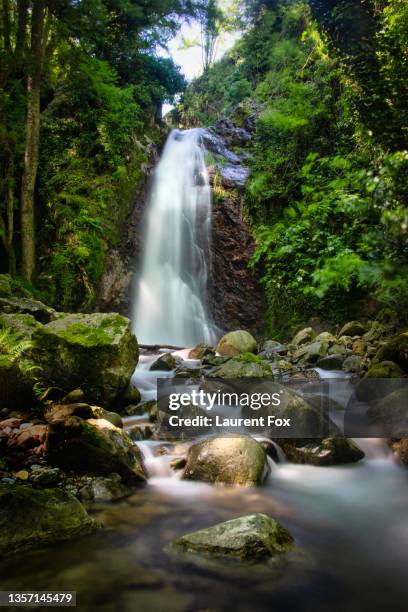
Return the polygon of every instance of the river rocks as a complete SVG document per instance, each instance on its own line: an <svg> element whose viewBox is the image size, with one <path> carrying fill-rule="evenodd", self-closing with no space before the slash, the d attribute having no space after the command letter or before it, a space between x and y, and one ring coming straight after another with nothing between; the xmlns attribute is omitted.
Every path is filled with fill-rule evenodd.
<svg viewBox="0 0 408 612"><path fill-rule="evenodd" d="M115 401L115 406L121 413L125 407L129 405L134 405L139 403L141 399L141 395L140 391L136 387L129 383L126 388L122 391L120 395Z"/></svg>
<svg viewBox="0 0 408 612"><path fill-rule="evenodd" d="M308 327L299 331L294 337L291 342L292 346L298 347L304 344L311 343L314 339L316 335L312 327Z"/></svg>
<svg viewBox="0 0 408 612"><path fill-rule="evenodd" d="M113 473L108 477L86 477L86 484L79 490L78 495L80 500L85 503L103 503L117 501L126 497L132 494L132 489L122 483L121 477L117 474Z"/></svg>
<svg viewBox="0 0 408 612"><path fill-rule="evenodd" d="M207 356L211 355L215 355L215 351L214 348L209 345L204 344L200 344L195 347L189 351L188 358L189 359L198 359L200 360Z"/></svg>
<svg viewBox="0 0 408 612"><path fill-rule="evenodd" d="M4 297L0 297L0 312L8 314L12 313L27 314L32 315L35 319L41 323L47 323L53 319L55 312L55 310L39 301L28 298Z"/></svg>
<svg viewBox="0 0 408 612"><path fill-rule="evenodd" d="M243 353L255 353L257 349L257 343L253 336L249 332L242 330L237 330L226 334L219 340L217 347L217 352L222 356L231 356L231 357L239 355Z"/></svg>
<svg viewBox="0 0 408 612"><path fill-rule="evenodd" d="M150 371L171 371L176 369L184 361L178 356L176 356L170 353L165 353L157 358L150 367Z"/></svg>
<svg viewBox="0 0 408 612"><path fill-rule="evenodd" d="M117 314L93 313L95 314L73 314L61 315L54 321L37 329L32 336L36 346L32 356L41 368L41 379L47 386L56 386L68 391L80 386L89 400L109 406L126 388L138 362L138 347L136 339L131 332L129 320Z"/></svg>
<svg viewBox="0 0 408 612"><path fill-rule="evenodd" d="M378 352L375 357L374 362L375 363L386 361L392 361L405 371L408 372L408 331L407 331L389 340Z"/></svg>
<svg viewBox="0 0 408 612"><path fill-rule="evenodd" d="M129 436L120 429L103 419L90 419L86 421L76 416L71 416L64 419L50 424L46 444L46 456L51 465L55 465L63 469L72 470L84 473L88 472L100 475L116 472L121 475L124 481L132 482L143 481L147 478L140 451L133 443Z"/></svg>
<svg viewBox="0 0 408 612"><path fill-rule="evenodd" d="M358 336L362 336L368 331L367 326L363 324L358 321L352 321L345 324L341 329L339 333L339 337L342 336L352 336L350 337Z"/></svg>
<svg viewBox="0 0 408 612"><path fill-rule="evenodd" d="M239 379L242 378L263 378L272 376L272 370L269 364L258 357L250 353L245 353L237 357L232 358L222 365L216 368L206 375L211 378Z"/></svg>
<svg viewBox="0 0 408 612"><path fill-rule="evenodd" d="M232 436L212 437L192 445L188 451L187 462L183 475L184 480L197 480L211 483L250 486L261 485L268 474L268 466L266 452L258 442L248 435L236 435Z"/></svg>
<svg viewBox="0 0 408 612"><path fill-rule="evenodd" d="M97 525L94 520L90 518L81 504L74 496L59 489L34 489L28 486L16 486L0 483L0 553L4 554L25 549L29 547L55 543L90 533L96 529Z"/></svg>
<svg viewBox="0 0 408 612"><path fill-rule="evenodd" d="M36 465L31 466L30 483L39 486L48 487L54 485L58 483L61 477L61 470L56 467L54 468L46 466Z"/></svg>
<svg viewBox="0 0 408 612"><path fill-rule="evenodd" d="M362 357L357 355L351 355L347 357L346 358L343 363L342 368L345 372L353 373L357 373L360 372L362 365Z"/></svg>
<svg viewBox="0 0 408 612"><path fill-rule="evenodd" d="M287 530L275 520L264 514L258 513L237 518L182 536L171 543L165 550L168 552L177 551L208 556L236 558L242 561L260 561L289 551L293 546L294 540Z"/></svg>
<svg viewBox="0 0 408 612"><path fill-rule="evenodd" d="M285 454L287 459L292 463L322 466L336 465L354 463L364 458L364 452L351 440L339 436L335 436L320 440L288 439L276 441L281 447Z"/></svg>

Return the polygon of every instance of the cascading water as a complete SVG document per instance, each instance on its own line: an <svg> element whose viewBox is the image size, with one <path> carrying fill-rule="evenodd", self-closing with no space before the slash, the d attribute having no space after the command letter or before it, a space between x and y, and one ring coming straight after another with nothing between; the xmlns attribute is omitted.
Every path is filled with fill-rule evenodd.
<svg viewBox="0 0 408 612"><path fill-rule="evenodd" d="M160 161L155 171L147 212L144 253L136 287L133 314L133 329L142 344L164 344L191 346L200 342L213 342L215 338L208 310L207 289L210 263L211 193L203 152L200 143L200 129L193 129L183 132L174 129L169 136Z"/></svg>

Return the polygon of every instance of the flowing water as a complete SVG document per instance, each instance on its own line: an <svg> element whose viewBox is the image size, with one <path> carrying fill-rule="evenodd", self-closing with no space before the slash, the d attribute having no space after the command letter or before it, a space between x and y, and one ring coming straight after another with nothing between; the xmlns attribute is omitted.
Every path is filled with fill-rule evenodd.
<svg viewBox="0 0 408 612"><path fill-rule="evenodd" d="M169 136L154 175L150 198L147 205L146 214L144 249L135 292L133 316L133 325L136 336L142 344L165 344L185 346L192 346L197 343L214 341L214 328L211 323L208 306L208 283L211 260L210 252L211 232L211 193L203 150L200 144L200 129L193 129L183 132L174 129Z"/></svg>
<svg viewBox="0 0 408 612"><path fill-rule="evenodd" d="M196 612L203 610L250 612L277 610L307 612L380 612L405 610L408 591L406 572L408 560L408 472L396 465L383 440L357 440L367 454L365 459L354 465L333 467L318 467L286 463L272 464L271 474L264 486L252 489L217 487L202 483L184 481L170 466L170 461L181 453L181 446L149 441L139 442L150 476L148 484L123 501L113 504L94 506L90 511L106 526L103 531L89 537L0 561L0 589L76 589L79 609L139 612ZM241 568L232 564L211 565L177 561L167 556L162 548L172 539L184 533L251 512L264 512L276 518L294 535L297 549L281 563L264 564ZM170 373L148 371L149 364L158 356L144 356L136 374L145 399L153 397L155 378ZM336 380L331 373L332 394L344 403L350 391L350 382L342 377ZM169 454L157 454L159 446L167 446ZM125 426L133 426L130 419Z"/></svg>

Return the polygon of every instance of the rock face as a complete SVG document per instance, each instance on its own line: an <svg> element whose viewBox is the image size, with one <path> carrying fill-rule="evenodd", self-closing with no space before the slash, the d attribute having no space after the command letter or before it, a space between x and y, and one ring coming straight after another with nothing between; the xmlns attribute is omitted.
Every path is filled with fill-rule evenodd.
<svg viewBox="0 0 408 612"><path fill-rule="evenodd" d="M41 323L47 323L52 320L55 313L54 309L47 306L41 302L30 298L2 297L0 299L0 312L8 314L16 313L24 315L32 315L35 319Z"/></svg>
<svg viewBox="0 0 408 612"><path fill-rule="evenodd" d="M257 343L251 334L243 330L237 330L226 334L219 340L217 347L217 352L222 356L227 356L231 357L239 355L243 353L255 353L257 349Z"/></svg>
<svg viewBox="0 0 408 612"><path fill-rule="evenodd" d="M81 472L88 472L100 475L108 475L114 472L118 473L126 481L130 482L143 481L147 478L140 450L133 443L129 436L120 429L104 419L94 419L84 420L76 416L72 416L50 424L45 449L49 463L65 469Z"/></svg>
<svg viewBox="0 0 408 612"><path fill-rule="evenodd" d="M16 486L0 483L0 553L4 554L38 545L51 544L91 533L97 526L94 520L90 518L81 504L74 496L59 489L34 489L28 486Z"/></svg>
<svg viewBox="0 0 408 612"><path fill-rule="evenodd" d="M183 536L171 543L166 549L169 553L173 550L188 553L194 553L207 556L236 558L242 561L260 561L288 551L293 547L293 539L289 532L275 520L265 514L257 513L227 521Z"/></svg>
<svg viewBox="0 0 408 612"><path fill-rule="evenodd" d="M204 440L191 446L188 453L186 466L182 478L189 480L198 480L206 482L250 486L262 484L268 473L267 457L264 448L255 440L251 437L246 435L233 435L235 436L212 437Z"/></svg>
<svg viewBox="0 0 408 612"><path fill-rule="evenodd" d="M111 404L127 386L138 361L138 347L136 338L132 335L129 320L117 314L74 314L60 315L58 319L35 330L33 337L36 346L33 352L34 361L41 367L41 378L46 386L56 386L66 391L81 387L89 400L107 405Z"/></svg>

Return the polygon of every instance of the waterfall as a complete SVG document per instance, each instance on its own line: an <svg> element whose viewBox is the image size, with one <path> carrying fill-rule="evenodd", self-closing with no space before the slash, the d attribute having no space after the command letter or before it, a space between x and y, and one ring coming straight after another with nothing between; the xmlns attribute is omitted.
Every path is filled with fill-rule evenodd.
<svg viewBox="0 0 408 612"><path fill-rule="evenodd" d="M211 216L211 192L203 152L200 143L200 129L185 131L174 130L170 133L160 160L155 170L151 192L147 205L143 255L135 289L133 313L133 329L141 344L164 344L191 346L201 342L214 343L214 330L208 311L207 289L210 264Z"/></svg>

